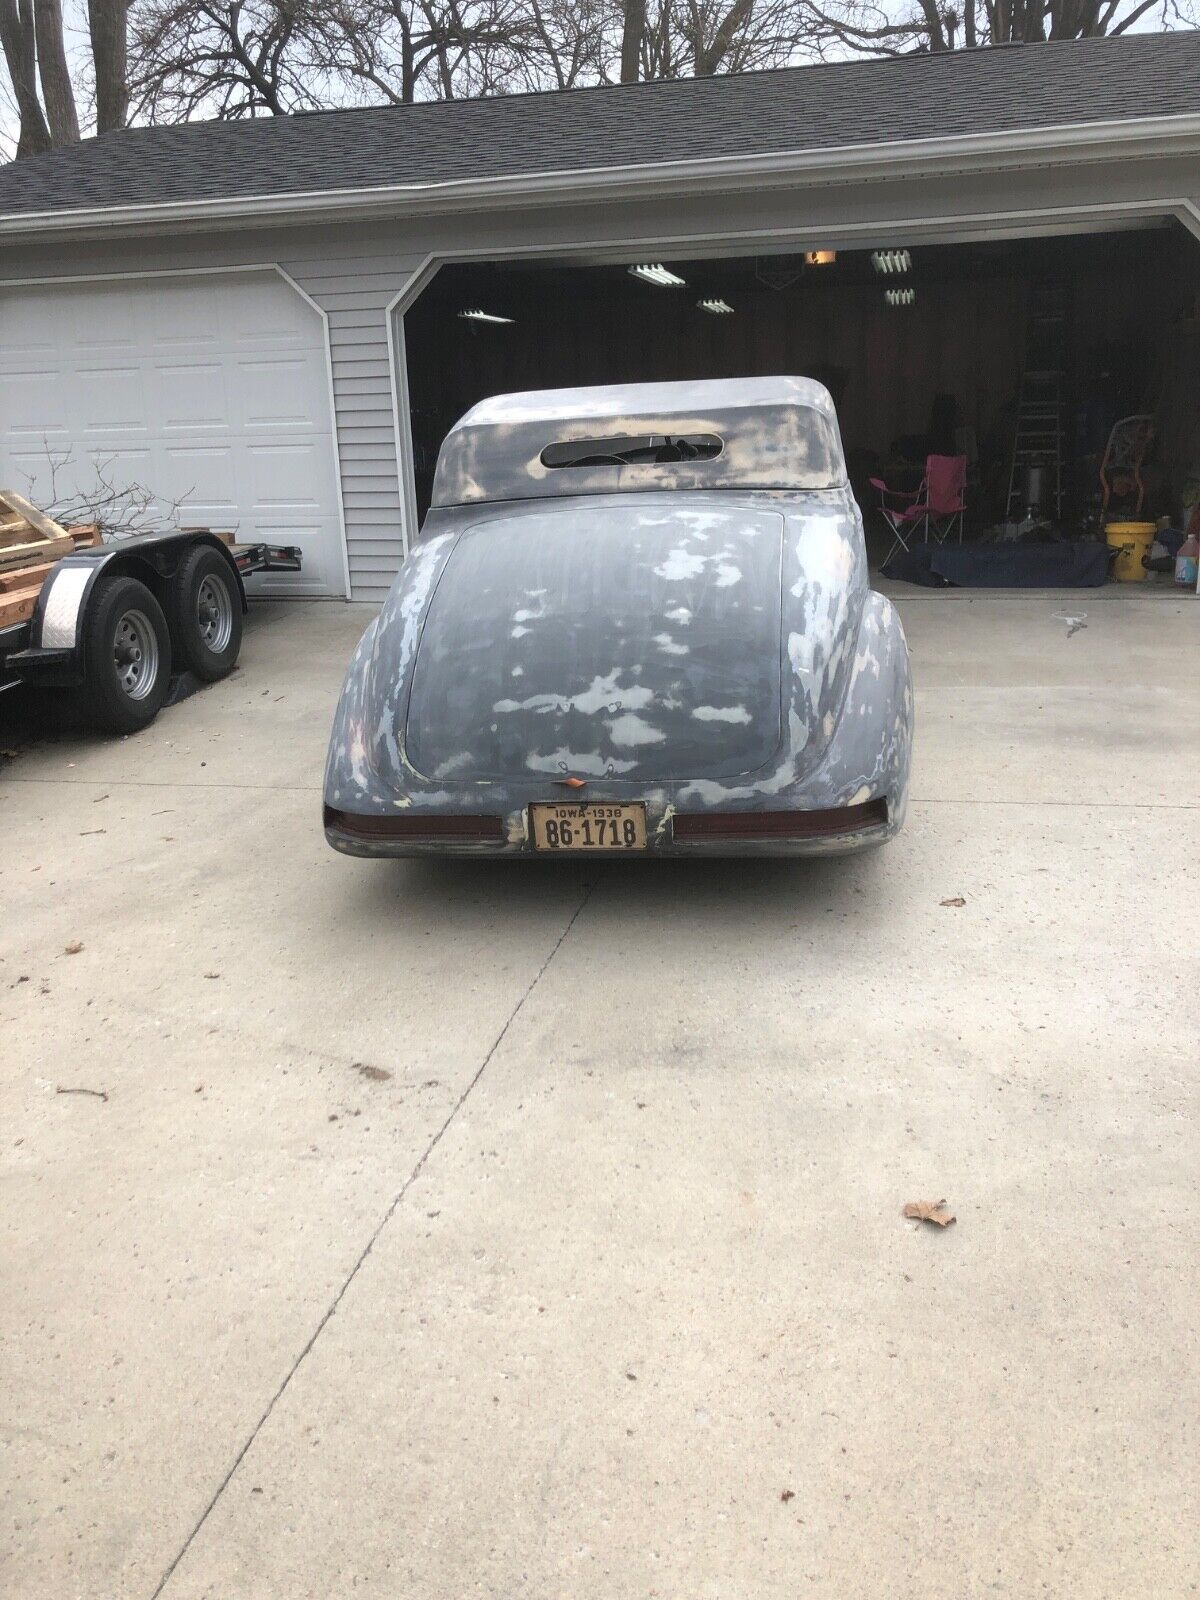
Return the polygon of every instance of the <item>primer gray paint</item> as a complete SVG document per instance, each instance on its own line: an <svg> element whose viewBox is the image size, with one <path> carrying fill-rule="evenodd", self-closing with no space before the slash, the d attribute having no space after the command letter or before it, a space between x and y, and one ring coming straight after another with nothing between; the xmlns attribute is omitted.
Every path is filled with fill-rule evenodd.
<svg viewBox="0 0 1200 1600"><path fill-rule="evenodd" d="M748 417L757 409L766 434L757 456L778 461L778 438L817 437L827 453L822 486L810 488L811 458L797 456L792 487L675 487L669 465L657 491L642 484L568 497L528 465L526 429L554 428L552 396L511 397L463 420L461 431L496 430L472 457L490 463L503 499L437 507L351 662L333 727L325 779L326 806L361 816L485 814L504 818L504 845L364 844L332 824L329 841L349 855L526 852L529 804L564 799L561 780L586 776L588 801L644 800L653 853L803 854L875 845L901 828L906 809L914 711L908 655L898 614L869 588L861 516L849 492L828 393L805 380L780 379L703 385L707 427L743 429L748 473L755 458ZM835 808L879 798L889 801L888 824L834 840L704 844L675 842L672 819L681 812ZM692 411L670 416L661 385L639 406L638 386L611 393L611 414L641 431L688 432ZM604 390L587 391L586 421L602 416ZM579 391L565 391L563 416L579 421ZM595 559L607 537L615 546L612 562ZM639 594L631 597L628 574L631 552ZM502 470L505 441L516 444L507 471ZM458 460L453 431L443 453Z"/></svg>

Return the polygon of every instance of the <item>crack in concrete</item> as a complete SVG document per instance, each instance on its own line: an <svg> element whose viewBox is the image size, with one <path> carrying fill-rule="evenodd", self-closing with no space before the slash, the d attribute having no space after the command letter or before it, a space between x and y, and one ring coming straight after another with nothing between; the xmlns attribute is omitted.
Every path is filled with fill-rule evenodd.
<svg viewBox="0 0 1200 1600"><path fill-rule="evenodd" d="M594 880L585 885L582 896L565 926L532 979L515 1004L472 1077L396 1194L308 1339L298 1354L192 1529L152 1593L150 1600L158 1600L221 1498L277 1405L334 1314L382 1233L478 1083L518 1016L540 982L589 901L595 885Z"/></svg>

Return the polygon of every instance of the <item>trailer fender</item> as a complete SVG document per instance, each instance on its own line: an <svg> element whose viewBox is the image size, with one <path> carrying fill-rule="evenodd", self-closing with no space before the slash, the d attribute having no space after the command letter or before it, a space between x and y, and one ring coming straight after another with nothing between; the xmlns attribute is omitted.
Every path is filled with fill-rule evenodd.
<svg viewBox="0 0 1200 1600"><path fill-rule="evenodd" d="M45 671L37 673L43 680L69 684L82 682L84 671L83 644L98 582L102 576L130 576L149 587L169 619L173 610L170 600L171 582L185 555L199 545L215 549L234 577L243 613L247 610L246 587L231 553L221 540L208 533L171 532L76 552L61 559L42 587L31 621L30 638L31 650L42 654ZM178 641L173 638L173 653L179 657Z"/></svg>

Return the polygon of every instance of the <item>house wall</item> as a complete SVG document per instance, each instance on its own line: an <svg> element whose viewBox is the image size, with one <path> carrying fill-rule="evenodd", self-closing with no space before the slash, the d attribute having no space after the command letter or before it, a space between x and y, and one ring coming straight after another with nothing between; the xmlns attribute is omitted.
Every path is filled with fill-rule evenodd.
<svg viewBox="0 0 1200 1600"><path fill-rule="evenodd" d="M794 248L945 241L1075 229L1100 229L1192 208L1186 220L1200 239L1200 180L1193 162L1145 159L1011 170L818 185L748 180L735 190L680 186L673 196L497 210L455 211L366 224L343 222L209 232L175 225L169 237L152 234L6 246L0 256L0 281L276 264L321 307L327 319L349 565L355 598L381 599L403 554L408 519L400 459L407 427L397 425L389 308L416 292L423 272L440 257L524 254L616 259L649 251L745 253L775 240Z"/></svg>

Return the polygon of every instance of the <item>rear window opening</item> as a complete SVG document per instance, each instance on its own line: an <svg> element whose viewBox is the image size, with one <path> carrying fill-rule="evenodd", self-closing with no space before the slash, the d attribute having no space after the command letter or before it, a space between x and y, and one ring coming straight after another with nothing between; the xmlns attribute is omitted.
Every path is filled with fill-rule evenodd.
<svg viewBox="0 0 1200 1600"><path fill-rule="evenodd" d="M548 468L590 467L607 465L668 464L715 459L722 454L723 442L718 435L704 433L672 435L653 434L584 439L552 443L544 448L540 456L541 463Z"/></svg>

